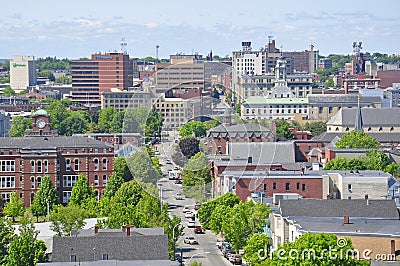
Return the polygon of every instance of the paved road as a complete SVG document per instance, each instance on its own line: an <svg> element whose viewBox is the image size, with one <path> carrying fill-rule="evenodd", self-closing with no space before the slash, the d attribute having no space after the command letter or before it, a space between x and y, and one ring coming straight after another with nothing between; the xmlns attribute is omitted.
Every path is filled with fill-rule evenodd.
<svg viewBox="0 0 400 266"><path fill-rule="evenodd" d="M188 219L184 217L183 208L184 206L188 206L194 212L194 207L195 201L191 198L186 198L183 200L176 200L174 196L181 191L181 185L177 185L174 180L166 180L160 183L163 190L162 200L168 202L170 206L169 210L172 215L176 215L181 218L181 224L184 229L184 235L179 238L176 245L176 253L180 253L182 251L185 265L189 265L189 260L193 261L202 262L202 266L227 265L231 265L222 255L220 251L215 245L217 237L214 233L207 231L203 234L195 234L192 228L188 228L187 225ZM172 137L172 141L164 142L157 147L157 149L160 153L159 157L163 173L168 173L168 170L173 169L175 165L171 164L166 164L166 159L170 159L173 151L172 145L175 145ZM193 245L185 244L183 241L186 236L194 236L199 243L198 245ZM195 223L199 224L197 217Z"/></svg>

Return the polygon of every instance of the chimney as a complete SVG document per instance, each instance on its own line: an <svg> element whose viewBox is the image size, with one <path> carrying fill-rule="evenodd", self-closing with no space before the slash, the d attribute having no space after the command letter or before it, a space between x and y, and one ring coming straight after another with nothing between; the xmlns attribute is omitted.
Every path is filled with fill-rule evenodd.
<svg viewBox="0 0 400 266"><path fill-rule="evenodd" d="M395 256L396 253L395 240L391 240L391 254Z"/></svg>
<svg viewBox="0 0 400 266"><path fill-rule="evenodd" d="M301 175L304 175L305 169L304 167L301 167L300 172L301 170Z"/></svg>
<svg viewBox="0 0 400 266"><path fill-rule="evenodd" d="M98 225L96 224L94 228L94 233L97 234L98 233L98 229L99 229Z"/></svg>
<svg viewBox="0 0 400 266"><path fill-rule="evenodd" d="M126 232L126 226L124 224L122 227L122 232Z"/></svg>
<svg viewBox="0 0 400 266"><path fill-rule="evenodd" d="M365 198L364 196L365 200L368 200L368 194L365 194Z"/></svg>
<svg viewBox="0 0 400 266"><path fill-rule="evenodd" d="M344 216L344 224L350 224L349 217L350 216Z"/></svg>
<svg viewBox="0 0 400 266"><path fill-rule="evenodd" d="M130 236L130 226L126 227L126 235L129 236Z"/></svg>
<svg viewBox="0 0 400 266"><path fill-rule="evenodd" d="M327 194L326 199L328 200L332 199L331 198L330 194Z"/></svg>

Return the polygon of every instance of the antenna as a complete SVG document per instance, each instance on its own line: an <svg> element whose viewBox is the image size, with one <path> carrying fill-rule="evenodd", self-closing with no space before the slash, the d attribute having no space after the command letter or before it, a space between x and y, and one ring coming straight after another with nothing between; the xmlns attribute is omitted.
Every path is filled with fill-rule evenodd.
<svg viewBox="0 0 400 266"><path fill-rule="evenodd" d="M155 48L156 48L156 61L158 62L159 61L158 52L160 46L157 44Z"/></svg>
<svg viewBox="0 0 400 266"><path fill-rule="evenodd" d="M121 47L121 52L124 54L128 53L126 51L127 42L126 44L125 39L124 37L123 37L122 36L120 45Z"/></svg>

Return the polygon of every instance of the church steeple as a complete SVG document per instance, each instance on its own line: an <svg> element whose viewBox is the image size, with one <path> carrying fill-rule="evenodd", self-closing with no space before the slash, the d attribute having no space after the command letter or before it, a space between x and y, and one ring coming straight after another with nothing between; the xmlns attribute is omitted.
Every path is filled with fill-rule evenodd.
<svg viewBox="0 0 400 266"><path fill-rule="evenodd" d="M358 96L358 102L355 121L355 126L354 130L363 132L363 125L362 114L360 104L360 99L361 95L359 91Z"/></svg>

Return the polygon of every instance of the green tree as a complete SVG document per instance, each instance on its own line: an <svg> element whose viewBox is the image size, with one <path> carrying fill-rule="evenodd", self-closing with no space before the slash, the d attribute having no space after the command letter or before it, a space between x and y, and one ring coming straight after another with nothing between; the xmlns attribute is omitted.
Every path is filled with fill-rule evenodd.
<svg viewBox="0 0 400 266"><path fill-rule="evenodd" d="M8 248L5 265L10 266L20 265L29 266L33 266L40 262L45 262L48 260L48 256L46 254L46 246L43 240L37 240L38 231L36 231L33 224L26 218L22 220L24 221L19 228L20 234L13 237Z"/></svg>
<svg viewBox="0 0 400 266"><path fill-rule="evenodd" d="M361 159L353 158L340 158L340 157L334 159L330 161L325 165L324 170L365 170L366 168L362 160Z"/></svg>
<svg viewBox="0 0 400 266"><path fill-rule="evenodd" d="M159 178L160 178L160 174L159 173L155 168L148 154L144 149L143 151L139 151L135 153L131 156L126 158L127 164L135 180L139 180L143 182L150 183L154 183L154 185Z"/></svg>
<svg viewBox="0 0 400 266"><path fill-rule="evenodd" d="M6 262L7 249L11 241L14 237L14 229L11 225L10 221L7 219L2 218L4 217L0 217L0 265L4 265Z"/></svg>
<svg viewBox="0 0 400 266"><path fill-rule="evenodd" d="M196 154L200 152L199 143L201 142L197 139L192 137L186 137L188 138L181 139L179 142L179 146L180 150L184 156L188 159L189 159Z"/></svg>
<svg viewBox="0 0 400 266"><path fill-rule="evenodd" d="M399 165L393 162L392 163L386 166L385 171L385 172L389 173L395 177L398 177L400 173L400 169Z"/></svg>
<svg viewBox="0 0 400 266"><path fill-rule="evenodd" d="M4 88L2 92L2 96L8 97L13 96L17 95L16 94L14 90L9 86L8 86Z"/></svg>
<svg viewBox="0 0 400 266"><path fill-rule="evenodd" d="M77 111L73 112L70 112L70 116L67 117L67 118L60 122L59 127L59 131L60 135L67 136L71 136L74 134L80 134L86 132L89 127L89 121L85 118L83 114Z"/></svg>
<svg viewBox="0 0 400 266"><path fill-rule="evenodd" d="M98 125L101 133L102 132L107 133L111 133L112 124L114 117L118 112L114 107L109 107L107 108L103 109L99 112Z"/></svg>
<svg viewBox="0 0 400 266"><path fill-rule="evenodd" d="M156 138L161 139L161 131L163 122L163 118L162 117L157 110L153 108L148 114L146 121L145 128L145 134L147 139L150 138Z"/></svg>
<svg viewBox="0 0 400 266"><path fill-rule="evenodd" d="M52 129L55 129L61 131L61 123L65 120L70 116L72 111L68 110L67 108L70 102L66 101L62 101L56 100L57 101L53 101L45 108L47 112L50 116L50 120Z"/></svg>
<svg viewBox="0 0 400 266"><path fill-rule="evenodd" d="M322 233L316 234L306 233L292 242L288 242L279 247L277 251L274 252L272 258L268 258L260 264L263 265L275 265L279 266L294 265L304 266L315 265L340 265L347 266L366 265L370 265L370 261L364 261L353 258L352 254L353 247L350 239L346 238L339 241L336 235ZM299 253L299 257L295 255ZM295 249L298 252L294 252Z"/></svg>
<svg viewBox="0 0 400 266"><path fill-rule="evenodd" d="M23 137L26 129L28 129L32 128L32 123L31 119L28 119L22 116L17 116L12 119L10 128L9 133L8 131L10 137Z"/></svg>
<svg viewBox="0 0 400 266"><path fill-rule="evenodd" d="M302 129L306 131L310 131L311 132L313 136L317 136L325 132L326 132L326 122L320 121L316 122L306 122Z"/></svg>
<svg viewBox="0 0 400 266"><path fill-rule="evenodd" d="M336 144L336 147L340 149L351 148L378 148L380 144L379 143L376 139L370 136L366 133L359 131L351 131L351 132L344 134Z"/></svg>
<svg viewBox="0 0 400 266"><path fill-rule="evenodd" d="M57 77L55 80L55 83L58 84L72 84L72 77L68 76L59 76L61 77Z"/></svg>
<svg viewBox="0 0 400 266"><path fill-rule="evenodd" d="M229 192L211 201L202 204L198 212L199 221L203 224L209 227L208 223L210 222L210 218L212 215L215 209L219 206L229 209L231 208L240 202L240 198L236 195L235 195L230 192Z"/></svg>
<svg viewBox="0 0 400 266"><path fill-rule="evenodd" d="M290 125L286 120L276 120L276 136L277 138L281 138L289 140L289 139L293 139L294 136L292 132L289 130L291 126Z"/></svg>
<svg viewBox="0 0 400 266"><path fill-rule="evenodd" d="M147 108L143 107L137 107L135 108L126 109L125 111L125 115L123 125L123 132L128 133L139 133L144 135L145 131L147 116L148 118L149 111Z"/></svg>
<svg viewBox="0 0 400 266"><path fill-rule="evenodd" d="M191 157L191 158L185 166L182 173L183 183L184 186L192 186L203 185L207 183L211 182L210 168L208 166L208 162L206 157L204 153L200 152Z"/></svg>
<svg viewBox="0 0 400 266"><path fill-rule="evenodd" d="M39 216L45 216L47 213L47 203L50 211L53 206L54 205L58 204L59 200L57 191L53 184L49 175L44 175L42 179L42 182L30 207L30 209L33 215L37 217L37 221L38 221Z"/></svg>
<svg viewBox="0 0 400 266"><path fill-rule="evenodd" d="M206 134L206 127L202 122L198 121L191 121L182 126L179 131L179 135L183 138L194 137L204 137Z"/></svg>
<svg viewBox="0 0 400 266"><path fill-rule="evenodd" d="M336 86L335 85L333 78L329 78L326 83L326 87L327 87L331 88Z"/></svg>
<svg viewBox="0 0 400 266"><path fill-rule="evenodd" d="M231 208L228 206L221 205L217 205L212 211L208 221L207 220L207 225L210 229L212 231L217 234L223 232L223 228L222 227L224 221L229 218L228 215L230 214Z"/></svg>
<svg viewBox="0 0 400 266"><path fill-rule="evenodd" d="M19 196L16 191L13 191L10 196L10 202L6 203L3 211L4 213L5 214L12 217L13 222L15 222L15 218L22 215L24 212L24 208L23 203L19 197Z"/></svg>
<svg viewBox="0 0 400 266"><path fill-rule="evenodd" d="M118 157L114 159L114 173L116 173L118 175L123 177L124 181L129 181L133 179L132 173L129 168L127 164L127 160L123 157Z"/></svg>
<svg viewBox="0 0 400 266"><path fill-rule="evenodd" d="M85 224L84 219L86 216L86 211L82 207L75 205L68 205L65 207L61 205L53 206L53 209L50 214L50 221L52 222L51 229L56 232L58 236L66 236L70 235L71 230L76 230L82 228Z"/></svg>
<svg viewBox="0 0 400 266"><path fill-rule="evenodd" d="M82 206L83 205L85 201L89 200L95 196L93 187L88 185L88 181L87 177L82 174L80 174L77 181L73 186L72 190L69 204L74 205Z"/></svg>
<svg viewBox="0 0 400 266"><path fill-rule="evenodd" d="M208 130L214 128L221 124L221 122L215 119L213 119L203 122L204 125L207 131Z"/></svg>
<svg viewBox="0 0 400 266"><path fill-rule="evenodd" d="M366 156L362 158L363 164L364 164L366 169L371 170L379 170L384 171L387 166L389 165L390 161L389 157L382 151L380 151L373 149L366 152Z"/></svg>
<svg viewBox="0 0 400 266"><path fill-rule="evenodd" d="M243 258L252 265L260 265L263 260L262 257L268 254L271 245L270 242L270 236L267 235L263 233L258 233L251 235L247 240L246 245L244 248L244 253Z"/></svg>
<svg viewBox="0 0 400 266"><path fill-rule="evenodd" d="M120 175L115 172L109 177L106 188L104 193L104 197L112 198L124 182L122 175Z"/></svg>
<svg viewBox="0 0 400 266"><path fill-rule="evenodd" d="M159 158L155 157L151 157L151 161L152 161L154 167L159 174L162 175L162 170L161 170Z"/></svg>

